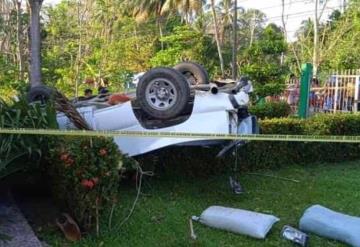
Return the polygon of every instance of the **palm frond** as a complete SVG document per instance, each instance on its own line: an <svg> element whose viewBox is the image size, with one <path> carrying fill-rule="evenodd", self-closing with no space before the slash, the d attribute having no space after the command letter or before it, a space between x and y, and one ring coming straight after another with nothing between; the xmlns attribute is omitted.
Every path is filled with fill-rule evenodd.
<svg viewBox="0 0 360 247"><path fill-rule="evenodd" d="M24 94L16 101L6 102L0 98L0 128L39 128L43 129L48 128L57 128L56 113L52 104L49 104L45 107L41 106L38 104L28 104L28 103ZM6 135L2 134L0 137L0 179L17 170L22 169L15 164L18 159L27 155L29 157L35 154L40 158L43 149L46 149L47 145L46 137L41 137L13 134Z"/></svg>

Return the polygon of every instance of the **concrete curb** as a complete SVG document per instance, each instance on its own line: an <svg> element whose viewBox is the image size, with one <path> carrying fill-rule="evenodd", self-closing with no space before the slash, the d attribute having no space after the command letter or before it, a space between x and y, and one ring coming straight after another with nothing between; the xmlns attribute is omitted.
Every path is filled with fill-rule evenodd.
<svg viewBox="0 0 360 247"><path fill-rule="evenodd" d="M0 192L0 247L42 247L43 245L37 237L29 224L19 208L15 203L9 192ZM1 240L4 236L10 240Z"/></svg>

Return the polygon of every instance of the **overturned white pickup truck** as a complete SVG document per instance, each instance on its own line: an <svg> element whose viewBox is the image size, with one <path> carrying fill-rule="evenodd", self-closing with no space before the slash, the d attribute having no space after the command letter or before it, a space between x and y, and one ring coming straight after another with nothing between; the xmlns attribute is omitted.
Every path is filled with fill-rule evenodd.
<svg viewBox="0 0 360 247"><path fill-rule="evenodd" d="M209 83L207 74L201 66L191 63L184 63L174 68L159 68L153 69L146 73L140 78L136 91L136 97L126 102L114 105L110 105L104 102L104 96L100 95L94 98L76 103L77 109L92 129L97 130L113 130L171 132L237 134L252 134L257 133L257 125L256 118L249 115L247 108L249 101L249 94L252 90L251 83L244 78L235 83L221 87ZM122 152L131 156L135 156L173 145L204 145L225 144L229 141L212 140L208 138L199 139L136 137L115 137L114 139ZM75 127L64 114L60 113L56 116L61 129L70 129Z"/></svg>

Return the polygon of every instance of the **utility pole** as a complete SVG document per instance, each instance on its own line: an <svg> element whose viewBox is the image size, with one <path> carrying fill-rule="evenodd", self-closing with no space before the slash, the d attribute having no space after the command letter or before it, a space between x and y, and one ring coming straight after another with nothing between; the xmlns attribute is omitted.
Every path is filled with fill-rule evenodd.
<svg viewBox="0 0 360 247"><path fill-rule="evenodd" d="M237 80L237 42L237 0L234 0L234 5L233 24L233 41L232 60L232 74L233 80Z"/></svg>
<svg viewBox="0 0 360 247"><path fill-rule="evenodd" d="M313 52L313 77L317 77L318 70L319 52L319 37L318 33L319 25L319 12L318 14L319 6L319 0L315 0L314 5L315 9L314 10L314 32L313 47L314 45Z"/></svg>

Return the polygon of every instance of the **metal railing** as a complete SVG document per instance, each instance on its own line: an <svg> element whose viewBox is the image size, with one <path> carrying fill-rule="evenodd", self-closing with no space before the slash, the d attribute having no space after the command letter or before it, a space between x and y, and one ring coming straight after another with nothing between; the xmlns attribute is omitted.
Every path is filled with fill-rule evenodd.
<svg viewBox="0 0 360 247"><path fill-rule="evenodd" d="M313 79L310 87L309 98L309 112L313 114L319 112L331 113L348 112L356 112L360 111L360 94L359 90L360 78L360 70L344 70L340 71L333 71L324 81L320 81ZM297 113L297 109L300 98L300 86L299 79L295 78L291 78L287 83L286 89L280 99L287 101L290 105L294 113Z"/></svg>
<svg viewBox="0 0 360 247"><path fill-rule="evenodd" d="M328 112L332 113L343 112L357 112L359 107L358 108L359 92L359 86L360 70L346 70L344 71L337 71L330 74L329 78L321 85L312 85L310 92L310 110L311 108L316 112Z"/></svg>

